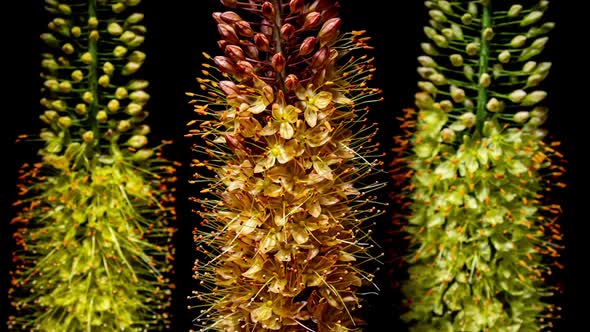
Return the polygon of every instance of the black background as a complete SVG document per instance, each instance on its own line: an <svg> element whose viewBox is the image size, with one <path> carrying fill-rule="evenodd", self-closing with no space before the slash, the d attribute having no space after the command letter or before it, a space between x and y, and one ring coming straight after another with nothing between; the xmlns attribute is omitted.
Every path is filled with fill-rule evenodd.
<svg viewBox="0 0 590 332"><path fill-rule="evenodd" d="M588 39L587 12L570 1L551 1L550 17L558 23L545 56L555 63L547 88L550 93L549 104L552 114L547 126L553 138L563 141L562 150L569 162L568 171L565 180L569 186L561 198L565 213L562 220L567 248L564 254L566 269L561 275L563 318L555 331L579 331L587 329L581 313L588 308L584 272L587 243L582 242L587 234L587 177L583 159L588 149L590 129L586 114L590 112L589 91L588 51L581 49ZM39 94L39 34L45 31L47 19L42 9L42 1L21 0L3 3L1 10L0 75L0 99L0 162L2 166L0 192L0 331L4 328L9 307L6 303L6 286L9 282L10 252L13 248L12 229L8 224L14 213L10 206L15 200L16 173L21 163L35 160L35 146L28 143L14 144L16 136L25 133L37 133L40 127L38 102ZM194 157L190 149L191 142L183 137L186 123L195 116L183 92L197 89L194 78L199 75L202 51L217 54L217 31L209 13L222 9L217 0L144 0L144 10L149 31L145 49L148 56L143 75L151 81L151 114L148 120L153 129L152 141L174 138L175 144L168 150L171 157L186 164ZM400 108L412 105L417 78L415 71L420 42L424 40L421 30L426 16L422 1L342 0L343 30L366 29L373 38L377 70L374 86L384 89L385 101L372 109L372 119L380 123L381 131L380 139L385 149L392 147L391 137L397 132L395 117L400 114ZM186 297L194 286L191 278L194 255L191 232L199 220L191 212L187 198L199 192L185 182L192 172L188 167L179 169L177 234L174 242L177 249L176 270L176 292L172 311L174 315L174 331L187 331L196 312L187 310ZM371 331L406 331L399 325L397 308L399 301L395 292L390 292L381 275L383 294L369 303ZM385 226L390 221L386 215L378 222ZM584 1L575 1L578 6ZM388 191L397 190L389 186Z"/></svg>

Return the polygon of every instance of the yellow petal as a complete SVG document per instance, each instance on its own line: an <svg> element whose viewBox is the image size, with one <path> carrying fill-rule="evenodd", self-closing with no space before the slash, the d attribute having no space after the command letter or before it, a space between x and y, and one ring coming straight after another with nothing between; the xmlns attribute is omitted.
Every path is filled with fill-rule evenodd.
<svg viewBox="0 0 590 332"><path fill-rule="evenodd" d="M312 108L314 107L307 107L304 113L304 116L307 123L312 128L316 126L318 118L317 111Z"/></svg>
<svg viewBox="0 0 590 332"><path fill-rule="evenodd" d="M322 91L315 96L314 105L320 109L324 109L325 108L331 103L332 99L332 93L327 91Z"/></svg>

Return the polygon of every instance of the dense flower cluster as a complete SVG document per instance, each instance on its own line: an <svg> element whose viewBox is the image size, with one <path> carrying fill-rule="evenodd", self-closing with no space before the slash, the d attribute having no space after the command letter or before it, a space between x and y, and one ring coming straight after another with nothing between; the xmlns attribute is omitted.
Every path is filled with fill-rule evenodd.
<svg viewBox="0 0 590 332"><path fill-rule="evenodd" d="M377 144L372 142L376 129L374 124L366 124L366 104L378 99L379 90L366 86L373 73L372 59L354 54L368 48L363 32L339 33L338 3L331 1L221 1L235 11L213 13L222 38L218 43L224 55L212 57L206 55L214 64L204 64L203 77L198 79L204 93L188 94L194 97L195 112L200 116L190 134L201 137L204 143L195 147L206 159L193 162L202 168L194 181L204 181L209 197L197 199L203 221L195 235L199 252L204 256L195 265L195 278L203 286L194 296L204 307L196 321L203 330L234 331L357 331L363 323L356 312L361 306L358 291L362 285L371 283L373 274L363 271L363 266L372 260L370 232L363 228L367 221L383 212L376 209L371 192L381 187L381 183L370 183L366 179L379 166Z"/></svg>

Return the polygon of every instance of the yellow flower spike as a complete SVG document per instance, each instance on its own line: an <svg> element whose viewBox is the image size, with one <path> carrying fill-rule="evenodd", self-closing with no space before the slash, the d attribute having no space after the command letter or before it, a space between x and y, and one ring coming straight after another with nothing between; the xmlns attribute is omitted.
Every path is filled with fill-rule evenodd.
<svg viewBox="0 0 590 332"><path fill-rule="evenodd" d="M170 316L167 311L171 303L172 236L175 231L167 225L174 218L173 197L170 185L175 181L174 168L162 155L161 147L152 147L148 141L149 127L140 123L143 119L142 108L149 100L146 81L123 78L119 72L130 59L141 64L146 55L135 49L126 60L127 47L117 37L122 27L115 22L138 21L142 18L125 13L117 14L110 11L111 3L100 1L80 2L71 6L52 0L44 3L51 15L59 16L48 25L56 35L45 33L40 36L45 45L41 77L46 77L42 91L44 111L39 118L47 124L39 136L45 145L39 151L40 161L22 166L18 187L22 198L15 205L19 210L12 223L16 226L14 238L18 247L15 252L10 295L15 312L9 316L8 329L17 331L125 331L170 329ZM136 36L130 42L134 47L141 44L143 36ZM127 70L126 74L139 73L140 65ZM144 33L145 28L135 25L136 34ZM129 6L137 4L137 0L125 0ZM76 22L84 26L71 26Z"/></svg>

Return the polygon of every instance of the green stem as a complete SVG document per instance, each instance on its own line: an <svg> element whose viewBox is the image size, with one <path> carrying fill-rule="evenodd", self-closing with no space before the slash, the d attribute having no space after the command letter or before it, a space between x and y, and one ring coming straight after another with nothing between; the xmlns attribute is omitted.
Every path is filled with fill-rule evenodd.
<svg viewBox="0 0 590 332"><path fill-rule="evenodd" d="M89 89L92 95L93 100L89 106L89 117L94 135L98 140L99 134L98 122L96 121L96 117L99 107L98 82L98 60L97 41L89 38L88 50L92 57L89 67L88 79L89 85ZM96 0L90 0L88 3L88 18L96 17L96 13L97 5ZM89 25L89 34L92 29Z"/></svg>
<svg viewBox="0 0 590 332"><path fill-rule="evenodd" d="M489 64L490 42L484 38L484 31L492 26L492 21L491 10L492 0L483 1L483 15L482 19L481 42L479 61L479 77L488 72L489 70ZM487 88L478 83L478 97L477 102L476 125L478 132L482 135L483 125L487 118L487 114L486 105L488 101L488 92Z"/></svg>

